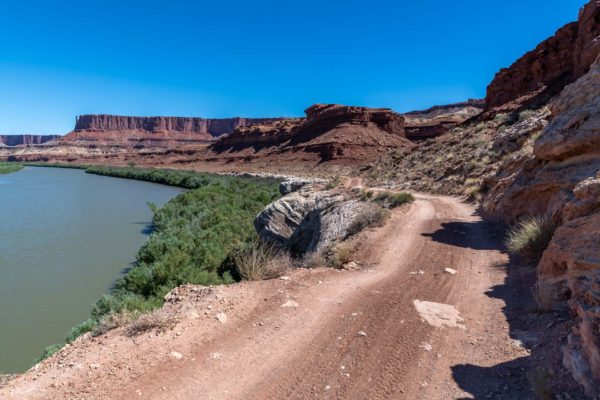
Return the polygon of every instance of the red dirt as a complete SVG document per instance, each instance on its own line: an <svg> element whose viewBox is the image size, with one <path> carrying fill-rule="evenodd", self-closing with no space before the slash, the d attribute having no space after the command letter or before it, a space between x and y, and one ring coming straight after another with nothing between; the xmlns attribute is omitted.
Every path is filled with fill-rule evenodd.
<svg viewBox="0 0 600 400"><path fill-rule="evenodd" d="M488 390L499 390L505 398L524 398L522 387L514 385L497 388L498 382L477 380L479 376L463 372L466 366L484 369L528 355L528 351L516 345L509 335L509 325L503 313L504 302L487 294L494 286L503 284L506 274L498 265L507 262L489 228L475 215L472 207L450 198L420 196L414 204L395 210L389 223L383 228L363 233L355 239L363 245L354 257L366 267L358 271L338 271L323 268L290 272L288 280L253 282L209 289L186 287L178 289L177 301L167 303L163 310L181 320L171 331L128 337L121 328L96 338L85 337L0 389L1 399L255 399L418 399L478 398ZM460 313L466 329L430 326L419 316L413 304L414 299L453 305ZM227 322L221 323L214 317L221 312L227 313ZM296 302L299 307L281 307L290 300ZM458 270L454 276L443 271L448 267Z"/></svg>

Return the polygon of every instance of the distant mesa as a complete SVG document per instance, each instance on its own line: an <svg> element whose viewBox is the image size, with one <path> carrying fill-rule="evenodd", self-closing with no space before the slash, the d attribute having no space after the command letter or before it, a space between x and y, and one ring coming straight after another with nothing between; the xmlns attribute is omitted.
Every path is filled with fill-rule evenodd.
<svg viewBox="0 0 600 400"><path fill-rule="evenodd" d="M339 159L371 159L375 155L393 148L402 148L411 147L412 143L405 137L404 116L385 108L372 108L331 104L315 104L305 110L306 118L300 118L280 120L274 123L238 128L230 134L221 138L209 148L217 154L227 153L231 156L238 154L245 157L253 157L262 151L261 157L283 157L299 156L309 158L311 154L320 161L329 161Z"/></svg>
<svg viewBox="0 0 600 400"><path fill-rule="evenodd" d="M39 145L49 143L61 137L58 135L38 135L26 134L24 135L0 135L0 146L5 146L12 147L34 145Z"/></svg>
<svg viewBox="0 0 600 400"><path fill-rule="evenodd" d="M239 117L218 119L210 119L190 117L165 117L161 116L151 117L121 116L104 114L94 114L77 116L75 129L61 140L62 144L81 145L122 146L126 147L133 146L143 147L182 144L207 144L213 142L218 137L231 132L238 127L249 126L262 123L268 123L276 121L281 118L243 118Z"/></svg>

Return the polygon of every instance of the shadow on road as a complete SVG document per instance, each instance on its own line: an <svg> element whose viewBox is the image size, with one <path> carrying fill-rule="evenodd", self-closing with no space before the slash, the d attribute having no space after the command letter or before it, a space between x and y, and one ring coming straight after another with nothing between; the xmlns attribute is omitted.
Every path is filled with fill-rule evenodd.
<svg viewBox="0 0 600 400"><path fill-rule="evenodd" d="M562 366L561 346L565 344L567 335L570 329L570 318L567 312L540 313L533 296L533 290L536 280L536 266L527 266L513 257L509 257L507 264L491 265L487 268L501 268L507 273L504 282L491 288L485 295L504 301L503 313L509 324L509 335L515 346L522 346L530 352L529 356L516 358L509 361L490 366L467 364L458 364L451 367L453 377L458 386L476 399L532 399L543 398L554 399L556 394L568 393L570 399L585 399L581 390ZM505 252L502 240L505 236L506 227L489 221L480 220L472 222L454 222L442 223L440 228L431 233L422 234L435 241L449 245L477 250L495 250ZM507 360L512 356L507 353Z"/></svg>

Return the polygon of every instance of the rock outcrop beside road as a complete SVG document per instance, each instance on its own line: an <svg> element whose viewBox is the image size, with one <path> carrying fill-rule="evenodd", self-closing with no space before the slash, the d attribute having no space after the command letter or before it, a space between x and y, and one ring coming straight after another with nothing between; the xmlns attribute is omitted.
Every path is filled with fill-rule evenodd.
<svg viewBox="0 0 600 400"><path fill-rule="evenodd" d="M555 303L568 300L568 304L578 319L564 351L564 363L573 373L574 378L585 387L588 395L593 396L600 387L600 315L597 311L600 307L600 97L600 58L592 66L587 74L574 83L566 87L562 94L551 106L554 117L533 145L533 154L512 166L511 173L497 180L498 186L490 191L494 199L487 204L494 207L495 214L509 221L515 221L522 217L530 215L550 215L558 227L538 266L539 285L550 290L551 301Z"/></svg>
<svg viewBox="0 0 600 400"><path fill-rule="evenodd" d="M349 199L343 194L336 190L320 191L310 187L293 192L270 204L257 216L254 225L262 240L275 244L289 250L293 253L301 255L308 253L322 251L337 240L343 239L347 236L349 228L366 204L355 199Z"/></svg>

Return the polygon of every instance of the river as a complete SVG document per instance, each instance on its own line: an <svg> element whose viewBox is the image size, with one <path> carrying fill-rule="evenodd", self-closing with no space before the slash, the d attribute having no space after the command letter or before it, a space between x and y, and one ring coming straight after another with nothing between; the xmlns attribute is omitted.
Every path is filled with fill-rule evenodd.
<svg viewBox="0 0 600 400"><path fill-rule="evenodd" d="M63 341L71 327L87 319L92 305L102 294L107 292L134 260L137 252L146 239L149 231L152 214L145 202L152 202L160 206L181 192L178 188L144 182L93 175L74 169L27 167L20 172L0 176L0 373L22 372L32 365L34 359L40 356L46 346Z"/></svg>

